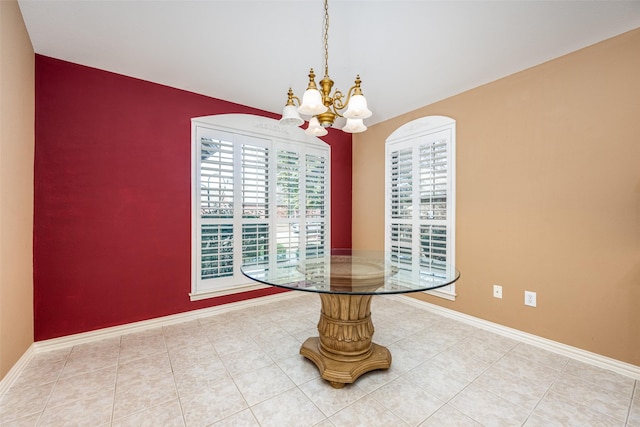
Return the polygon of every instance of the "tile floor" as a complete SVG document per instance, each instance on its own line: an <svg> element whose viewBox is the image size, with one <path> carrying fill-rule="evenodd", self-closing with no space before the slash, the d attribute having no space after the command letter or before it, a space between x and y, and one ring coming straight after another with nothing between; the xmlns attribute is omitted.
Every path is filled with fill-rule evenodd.
<svg viewBox="0 0 640 427"><path fill-rule="evenodd" d="M0 426L296 426L369 426L640 426L640 381L595 367L428 312L396 298L374 297L371 307L376 330L374 340L390 348L393 358L391 369L369 373L342 389L333 389L320 378L314 365L298 354L300 343L314 334L320 306L318 296L299 292L295 297L186 322L36 355L0 401Z"/></svg>

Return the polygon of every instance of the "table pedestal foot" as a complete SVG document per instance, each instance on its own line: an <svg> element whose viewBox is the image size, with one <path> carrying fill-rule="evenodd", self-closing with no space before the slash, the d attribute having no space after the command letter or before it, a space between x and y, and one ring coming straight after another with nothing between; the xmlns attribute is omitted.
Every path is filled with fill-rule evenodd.
<svg viewBox="0 0 640 427"><path fill-rule="evenodd" d="M362 360L351 361L335 360L325 356L320 350L320 341L318 337L311 337L304 342L300 350L300 354L313 362L319 370L322 378L328 381L333 388L342 388L346 384L353 383L359 377L365 373L373 370L390 368L391 362L391 355L389 351L386 347L373 343L370 355Z"/></svg>

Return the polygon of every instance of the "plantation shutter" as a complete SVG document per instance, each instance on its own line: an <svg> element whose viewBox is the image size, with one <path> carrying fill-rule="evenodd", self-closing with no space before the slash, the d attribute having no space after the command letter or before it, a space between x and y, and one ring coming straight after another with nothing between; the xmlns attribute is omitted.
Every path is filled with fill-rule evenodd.
<svg viewBox="0 0 640 427"><path fill-rule="evenodd" d="M414 196L413 151L410 147L391 151L390 160L390 178L391 182L390 197L391 224L390 237L390 250L392 258L401 265L407 265L409 269L413 261L413 253L412 249L413 241L413 202Z"/></svg>
<svg viewBox="0 0 640 427"><path fill-rule="evenodd" d="M260 138L210 129L198 128L197 137L199 144L198 150L200 162L198 180L200 191L199 205L200 243L200 259L199 272L200 282L221 285L232 284L242 276L238 268L243 264L255 264L269 261L270 228L270 141Z"/></svg>
<svg viewBox="0 0 640 427"><path fill-rule="evenodd" d="M219 133L216 137L208 136L200 136L200 186L201 252L200 275L201 279L207 279L227 277L233 276L234 266L233 254L234 250L233 241L234 191L234 161L233 156L234 148L229 134Z"/></svg>
<svg viewBox="0 0 640 427"><path fill-rule="evenodd" d="M420 180L419 184L420 218L420 240L421 262L426 263L433 267L444 268L447 261L447 219L448 171L447 138L429 141L419 146L420 161L419 166L419 174Z"/></svg>
<svg viewBox="0 0 640 427"><path fill-rule="evenodd" d="M330 187L329 172L330 147L317 138L308 136L300 129L281 128L275 120L255 116L231 114L207 117L205 121L192 121L192 207L192 300L233 292L235 288L248 289L258 287L241 273L241 266L270 264L278 262L297 262L300 258L328 254L330 245L329 226ZM233 131L236 124L244 131Z"/></svg>
<svg viewBox="0 0 640 427"><path fill-rule="evenodd" d="M307 257L317 257L326 254L326 229L327 183L326 156L311 154L307 154L305 158L305 198L306 202L305 213L306 226L305 241L306 253Z"/></svg>
<svg viewBox="0 0 640 427"><path fill-rule="evenodd" d="M448 265L454 264L454 228L455 224L454 167L455 156L454 143L454 122L450 119L437 116L443 124L432 129L420 129L420 123L429 123L434 117L419 119L400 128L387 139L386 150L386 209L385 217L386 229L385 246L400 268L414 269L421 265L444 271ZM437 292L455 295L454 285L450 285Z"/></svg>
<svg viewBox="0 0 640 427"><path fill-rule="evenodd" d="M287 150L278 150L277 163L277 182L276 186L277 208L277 253L278 261L290 261L299 259L300 237L300 170L301 166L299 153Z"/></svg>
<svg viewBox="0 0 640 427"><path fill-rule="evenodd" d="M242 167L241 171L242 181L242 265L255 265L268 262L269 258L270 229L269 220L270 209L269 182L270 151L268 147L246 144L242 144Z"/></svg>

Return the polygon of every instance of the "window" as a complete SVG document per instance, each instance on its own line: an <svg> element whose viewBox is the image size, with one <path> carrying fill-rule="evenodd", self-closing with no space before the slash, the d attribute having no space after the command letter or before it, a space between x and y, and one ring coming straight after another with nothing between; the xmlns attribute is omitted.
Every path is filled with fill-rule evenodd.
<svg viewBox="0 0 640 427"><path fill-rule="evenodd" d="M385 179L386 185L385 208L385 248L400 265L425 264L437 269L445 269L447 264L455 264L455 120L440 116L429 116L409 122L396 130L386 139L386 158ZM435 290L429 293L449 299L455 299L455 284Z"/></svg>
<svg viewBox="0 0 640 427"><path fill-rule="evenodd" d="M329 207L330 147L317 138L307 136L300 128L281 128L276 120L251 115L230 114L192 119L192 300L236 292L241 292L261 287L243 276L240 270L240 266L295 260L302 257L322 255L329 250Z"/></svg>

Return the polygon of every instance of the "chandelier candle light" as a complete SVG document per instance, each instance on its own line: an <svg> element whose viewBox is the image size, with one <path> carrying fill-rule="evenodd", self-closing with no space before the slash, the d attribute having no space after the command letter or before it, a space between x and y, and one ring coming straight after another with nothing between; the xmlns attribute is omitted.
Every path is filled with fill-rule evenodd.
<svg viewBox="0 0 640 427"><path fill-rule="evenodd" d="M345 101L343 92L336 90L331 97L331 90L334 84L329 76L328 67L328 31L329 27L328 0L324 0L324 31L325 73L324 77L320 82L320 91L316 85L314 71L312 67L309 74L309 81L307 89L304 93L301 101L289 87L287 104L284 108L280 123L284 125L299 126L305 122L299 114L312 116L305 133L315 136L323 136L327 134L326 127L331 127L337 117L346 117L346 124L341 130L350 133L364 132L367 128L362 121L373 114L367 107L367 102L362 93L360 76L356 75L355 84L349 89ZM342 115L338 112L346 108ZM296 107L294 100L300 106Z"/></svg>

